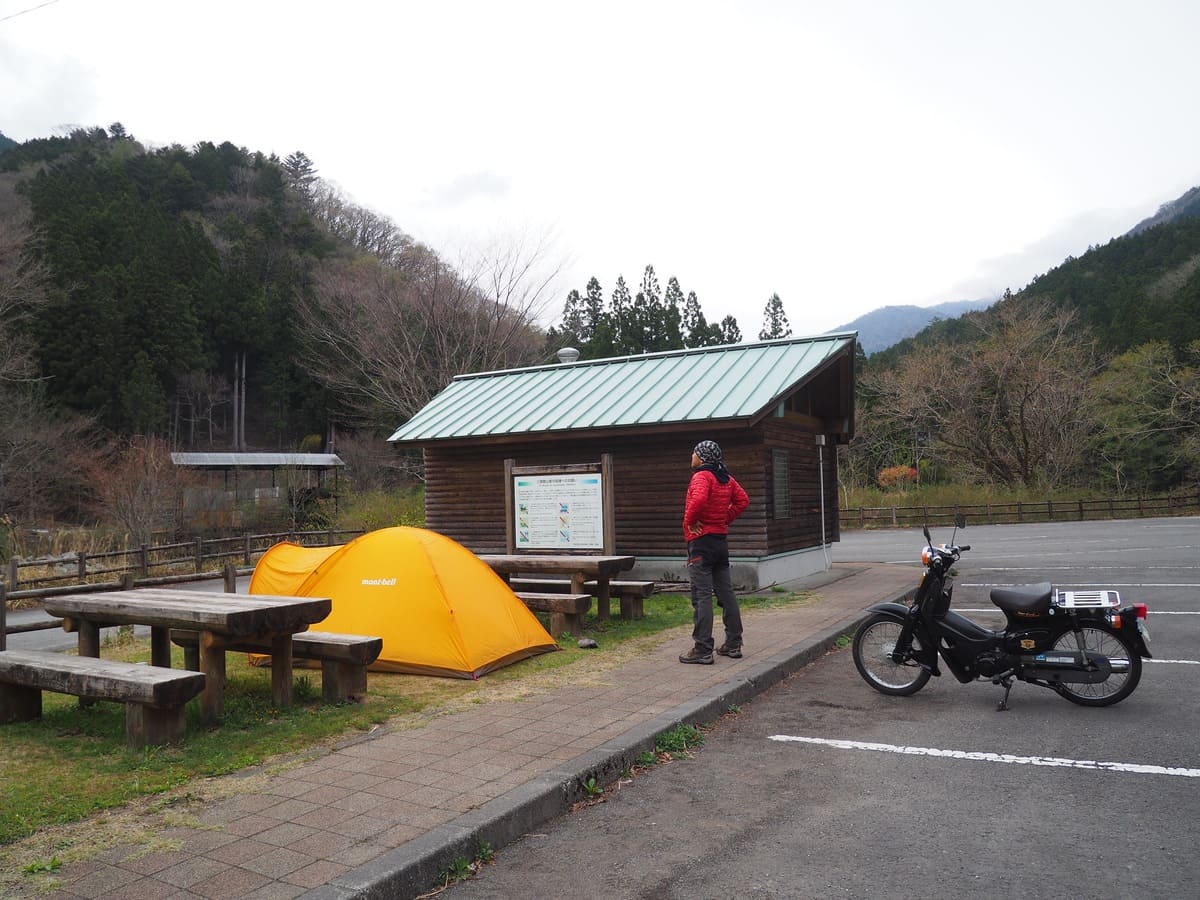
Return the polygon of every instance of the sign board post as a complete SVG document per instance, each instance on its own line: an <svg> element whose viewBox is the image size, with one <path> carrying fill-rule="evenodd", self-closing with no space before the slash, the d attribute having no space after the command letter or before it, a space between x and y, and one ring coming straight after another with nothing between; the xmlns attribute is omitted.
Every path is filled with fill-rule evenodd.
<svg viewBox="0 0 1200 900"><path fill-rule="evenodd" d="M508 552L598 553L613 554L615 546L611 464L611 456L605 453L599 463L518 467L512 459L505 459L506 535Z"/></svg>

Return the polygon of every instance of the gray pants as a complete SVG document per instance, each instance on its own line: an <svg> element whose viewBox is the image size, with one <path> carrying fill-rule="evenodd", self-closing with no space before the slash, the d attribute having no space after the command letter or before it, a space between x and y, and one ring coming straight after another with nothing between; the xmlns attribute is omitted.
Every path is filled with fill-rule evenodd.
<svg viewBox="0 0 1200 900"><path fill-rule="evenodd" d="M722 610L722 620L725 631L725 644L731 647L740 647L742 643L742 625L738 601L732 587L727 542L724 535L705 535L689 542L688 569L691 585L691 596L694 613L693 641L696 647L711 653L714 647L713 630L714 619L713 604L714 594Z"/></svg>

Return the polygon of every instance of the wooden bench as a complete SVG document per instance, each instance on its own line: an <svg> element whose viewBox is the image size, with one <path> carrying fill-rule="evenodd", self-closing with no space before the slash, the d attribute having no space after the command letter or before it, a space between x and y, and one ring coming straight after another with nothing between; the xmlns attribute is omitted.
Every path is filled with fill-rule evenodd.
<svg viewBox="0 0 1200 900"><path fill-rule="evenodd" d="M643 600L654 592L655 581L626 581L614 580L610 582L610 595L619 597L622 619L636 619L644 617ZM571 587L570 581L566 579L551 579L512 577L509 582L514 591L569 592ZM593 596L597 596L598 586L595 580L586 582L583 587Z"/></svg>
<svg viewBox="0 0 1200 900"><path fill-rule="evenodd" d="M547 592L514 591L517 597L531 610L537 612L548 612L550 616L550 634L556 641L565 631L576 637L582 636L583 618L591 606L592 596L588 594L578 594Z"/></svg>
<svg viewBox="0 0 1200 900"><path fill-rule="evenodd" d="M294 659L314 660L321 663L323 700L332 703L348 701L364 702L367 691L367 667L377 659L382 649L382 637L306 631L292 635L292 655ZM186 668L193 670L199 669L199 632L172 629L171 638L174 643L184 648ZM226 651L268 654L272 651L270 639L239 638L221 642Z"/></svg>
<svg viewBox="0 0 1200 900"><path fill-rule="evenodd" d="M131 749L181 740L185 730L184 704L204 690L205 678L203 674L160 667L39 651L5 650L0 653L0 722L26 721L40 717L42 712L42 691L47 690L91 700L108 700L126 703L127 744Z"/></svg>

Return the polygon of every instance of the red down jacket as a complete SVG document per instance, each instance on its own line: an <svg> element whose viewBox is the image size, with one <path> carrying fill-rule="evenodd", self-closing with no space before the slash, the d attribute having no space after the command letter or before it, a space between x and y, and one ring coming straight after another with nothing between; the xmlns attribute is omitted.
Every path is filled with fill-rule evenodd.
<svg viewBox="0 0 1200 900"><path fill-rule="evenodd" d="M732 475L723 485L712 471L705 467L696 470L692 476L687 491L683 521L684 539L689 541L706 534L727 534L729 525L745 511L749 503L748 495ZM693 530L695 525L700 525L700 531Z"/></svg>

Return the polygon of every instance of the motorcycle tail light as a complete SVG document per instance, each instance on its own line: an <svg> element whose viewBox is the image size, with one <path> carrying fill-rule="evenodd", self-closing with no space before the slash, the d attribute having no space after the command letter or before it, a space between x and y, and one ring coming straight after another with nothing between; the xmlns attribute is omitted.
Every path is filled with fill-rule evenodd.
<svg viewBox="0 0 1200 900"><path fill-rule="evenodd" d="M1133 603L1137 619L1144 620L1147 618L1148 610L1146 603Z"/></svg>

